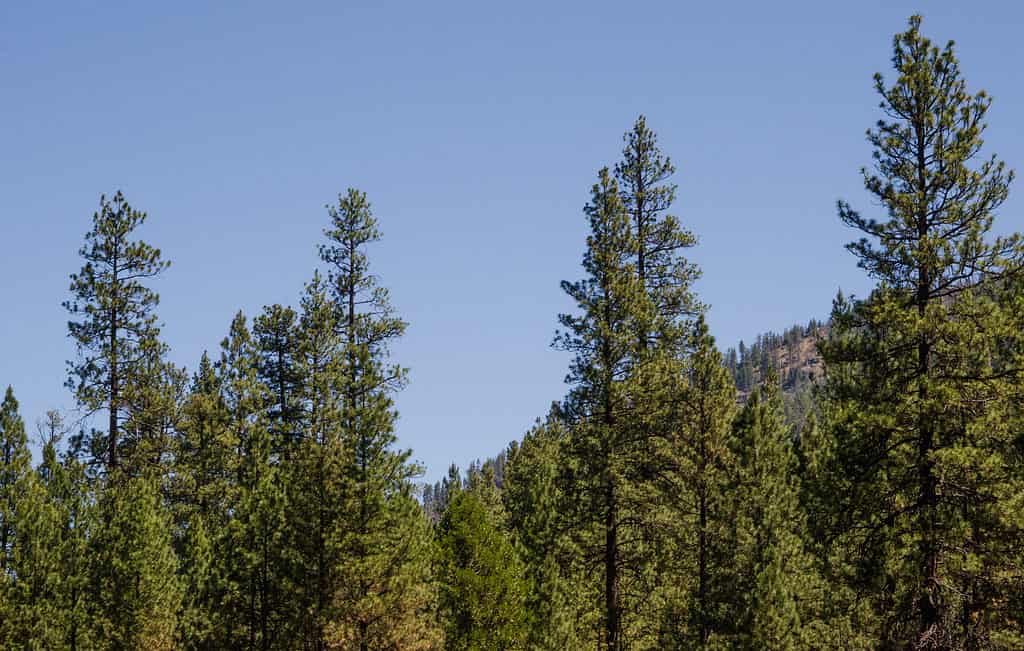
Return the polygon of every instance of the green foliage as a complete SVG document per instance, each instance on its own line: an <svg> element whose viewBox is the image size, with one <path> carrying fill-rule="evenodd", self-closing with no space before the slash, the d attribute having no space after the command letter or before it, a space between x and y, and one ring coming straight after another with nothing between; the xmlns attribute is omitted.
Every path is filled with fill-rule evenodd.
<svg viewBox="0 0 1024 651"><path fill-rule="evenodd" d="M672 456L677 465L663 478L675 526L669 531L658 567L658 573L665 577L657 593L664 604L658 625L661 645L682 648L713 648L734 631L737 613L731 593L735 550L730 531L735 515L728 497L736 471L736 455L730 447L730 429L735 409L736 392L703 318L699 318L696 325L693 352L687 361L683 386L671 393L679 399L670 403L669 416L678 426L672 445Z"/></svg>
<svg viewBox="0 0 1024 651"><path fill-rule="evenodd" d="M326 543L339 560L335 568L337 582L331 590L332 608L336 618L326 635L343 648L429 649L437 636L428 616L433 606L433 590L430 584L430 549L428 524L412 494L412 480L421 470L409 461L410 451L395 450L393 394L406 384L407 370L388 361L389 343L404 332L405 323L395 316L386 291L370 273L365 247L381 237L364 192L351 189L328 209L332 226L324 232L330 242L320 247L320 258L330 266L329 281L335 316L334 326L340 346L337 357L340 400L338 443L345 455L338 457L342 506L337 524L326 532Z"/></svg>
<svg viewBox="0 0 1024 651"><path fill-rule="evenodd" d="M753 394L736 420L733 445L738 463L736 483L728 493L736 502L732 521L735 533L736 581L734 588L738 607L738 637L742 646L753 649L797 649L814 648L824 641L813 638L813 621L817 618L816 605L821 603L823 587L817 576L812 557L806 548L807 533L806 517L801 507L795 438L784 420L783 406L776 376L769 375L762 387Z"/></svg>
<svg viewBox="0 0 1024 651"><path fill-rule="evenodd" d="M115 482L104 487L98 498L96 520L88 544L88 591L90 622L95 637L111 649L172 649L176 647L177 618L182 596L182 588L177 575L178 562L172 546L170 521L167 512L161 508L160 494L154 481L146 478L128 478L118 475Z"/></svg>
<svg viewBox="0 0 1024 651"><path fill-rule="evenodd" d="M639 116L631 130L624 135L623 159L613 169L619 187L623 206L628 215L635 245L631 261L639 282L655 308L638 324L641 347L646 347L653 340L663 347L675 351L685 345L688 320L705 310L692 292L692 285L700 276L699 268L682 257L683 252L697 243L696 237L681 225L676 217L668 213L676 197L676 185L668 180L676 173L670 159L661 153L655 133L648 127L644 116Z"/></svg>
<svg viewBox="0 0 1024 651"><path fill-rule="evenodd" d="M826 393L835 446L830 474L835 502L837 544L848 556L839 578L871 600L871 618L864 622L884 644L922 648L1009 648L1021 644L1020 612L1012 608L1023 574L1020 519L1012 513L1022 494L1019 439L1012 424L1020 387L1022 242L1020 236L990 237L994 213L1006 198L1012 174L994 157L977 161L990 100L985 93L968 94L951 43L940 49L919 33L920 18L914 16L907 31L894 37L893 62L897 77L890 87L876 74L884 117L867 135L874 148L875 168L864 172L865 186L887 210L886 220L867 219L840 201L839 218L864 234L848 247L879 284L866 300L837 300L833 313L834 333L821 350L830 369Z"/></svg>
<svg viewBox="0 0 1024 651"><path fill-rule="evenodd" d="M109 418L109 427L102 445L105 462L109 470L118 466L121 421L133 415L133 402L142 399L140 395L154 374L164 371L159 361L165 346L158 340L159 332L154 311L159 302L158 295L142 283L146 280L156 277L170 265L162 259L160 251L141 241L130 239L136 229L146 221L146 214L132 208L119 191L112 199L101 197L100 210L93 214L93 227L85 236L86 243L79 252L85 263L79 272L71 276L72 299L63 304L74 320L68 322L68 333L76 345L79 356L78 362L69 362L68 386L73 389L80 405L89 414L105 409Z"/></svg>
<svg viewBox="0 0 1024 651"><path fill-rule="evenodd" d="M272 442L265 411L268 389L258 378L256 347L243 314L239 312L232 321L228 335L221 344L221 357L217 367L219 388L227 415L227 440L236 442L236 456L230 467L235 470L235 494L231 503L232 517L228 520L226 545L233 553L226 557L225 577L228 589L224 597L224 608L231 618L226 634L233 644L245 643L262 648L279 648L284 625L288 620L286 596L282 592L286 575L284 552L285 495L280 483L280 470L272 457Z"/></svg>
<svg viewBox="0 0 1024 651"><path fill-rule="evenodd" d="M555 345L574 354L567 380L573 385L565 406L574 423L566 443L565 492L569 526L583 563L603 568L604 626L600 643L611 651L622 648L624 627L633 624L636 603L624 602L624 594L633 595L632 585L643 571L644 559L637 548L642 539L633 528L635 508L645 500L643 493L649 486L640 478L647 452L632 427L635 408L632 377L641 325L653 321L653 305L648 301L631 261L637 249L630 230L628 218L615 181L605 168L593 188L591 201L585 209L591 227L583 263L587 278L574 283L563 281L562 287L576 303L579 313L559 315L562 328Z"/></svg>
<svg viewBox="0 0 1024 651"><path fill-rule="evenodd" d="M275 304L264 308L263 313L255 319L253 331L258 351L259 360L257 366L260 380L269 388L269 417L275 448L286 454L286 447L292 445L301 438L302 405L301 401L302 385L304 375L300 366L297 318L295 311L290 308Z"/></svg>
<svg viewBox="0 0 1024 651"><path fill-rule="evenodd" d="M17 533L16 531L18 486L23 477L30 472L31 457L27 444L27 438L17 402L12 387L8 386L0 407L0 574L6 575Z"/></svg>
<svg viewBox="0 0 1024 651"><path fill-rule="evenodd" d="M528 588L525 602L527 617L526 648L552 651L577 647L576 629L579 605L573 583L582 577L571 575L570 568L573 562L561 524L560 512L564 507L564 496L559 483L562 446L568 433L558 408L554 405L547 418L536 425L525 435L521 443L510 444L502 498L507 520L524 562Z"/></svg>
<svg viewBox="0 0 1024 651"><path fill-rule="evenodd" d="M474 651L526 649L528 615L526 610L527 582L525 569L512 543L502 530L498 521L474 491L460 489L451 499L437 530L440 592L440 611L445 623L445 648L452 651Z"/></svg>

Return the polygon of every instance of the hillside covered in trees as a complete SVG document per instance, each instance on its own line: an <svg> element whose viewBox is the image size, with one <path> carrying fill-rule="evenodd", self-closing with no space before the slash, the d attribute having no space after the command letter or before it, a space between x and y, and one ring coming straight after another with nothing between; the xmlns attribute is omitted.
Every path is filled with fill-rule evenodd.
<svg viewBox="0 0 1024 651"><path fill-rule="evenodd" d="M982 148L988 95L968 90L951 44L939 48L921 34L919 16L893 39L893 72L876 76L881 115L868 134L874 161L863 182L882 210L870 218L841 200L837 217L856 232L848 248L877 285L866 297L836 296L828 321L808 323L722 352L705 323L706 306L693 289L701 271L685 256L698 239L673 212L675 167L642 115L625 133L621 159L599 170L583 214L588 228L579 275L560 284L575 307L557 318L556 347L571 354L566 391L527 433L494 458L422 489L420 469L396 443L394 399L409 377L390 349L407 328L366 253L382 236L365 192L349 188L327 207L317 267L291 306L276 304L232 320L219 344L186 369L169 363L152 282L170 267L159 248L139 238L147 216L119 192L100 198L64 301L76 357L68 362L67 385L85 418L77 422L50 411L40 425L41 462L34 462L14 386L0 404L0 649L604 650L681 649L1023 649L1024 632L1024 240L991 235L996 212L1007 196L1012 173Z"/></svg>

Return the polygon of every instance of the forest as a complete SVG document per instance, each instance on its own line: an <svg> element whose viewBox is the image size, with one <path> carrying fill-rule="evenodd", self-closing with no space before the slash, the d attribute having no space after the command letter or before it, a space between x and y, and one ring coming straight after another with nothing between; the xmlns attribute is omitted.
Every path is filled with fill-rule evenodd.
<svg viewBox="0 0 1024 651"><path fill-rule="evenodd" d="M99 198L63 298L76 355L67 364L67 386L84 418L48 411L33 442L11 386L0 405L0 648L51 650L528 650L759 649L1021 650L1024 641L1024 240L993 230L1014 174L982 145L990 96L968 88L952 44L934 45L915 16L892 40L892 71L874 76L880 111L867 133L872 165L861 170L874 217L841 199L836 215L855 235L846 248L875 286L865 297L837 295L827 318L723 352L711 334L695 284L702 271L686 257L698 238L673 212L675 167L643 115L625 132L621 159L598 171L581 216L588 228L578 277L560 282L575 308L558 316L553 346L569 354L565 391L533 427L496 456L430 485L396 437L396 395L408 382L408 372L390 352L407 327L366 253L382 236L366 193L349 188L327 207L315 270L291 306L276 304L233 318L220 344L187 369L169 362L152 281L170 268L158 247L139 238L147 215L120 192Z"/></svg>

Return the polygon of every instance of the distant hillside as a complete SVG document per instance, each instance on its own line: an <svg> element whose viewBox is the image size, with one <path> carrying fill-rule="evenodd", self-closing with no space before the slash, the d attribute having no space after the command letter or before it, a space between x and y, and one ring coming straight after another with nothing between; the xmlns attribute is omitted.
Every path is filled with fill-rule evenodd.
<svg viewBox="0 0 1024 651"><path fill-rule="evenodd" d="M815 382L822 378L824 371L816 346L817 338L828 337L829 325L813 319L805 325L794 325L781 333L769 332L759 335L751 345L740 342L738 348L730 348L725 351L725 364L733 376L739 393L740 401L745 401L752 390L758 386L771 369L776 372L781 380L788 421L798 430L802 427L812 407L811 390Z"/></svg>
<svg viewBox="0 0 1024 651"><path fill-rule="evenodd" d="M729 348L724 352L725 364L731 373L738 389L740 402L744 402L770 370L774 369L782 382L784 403L787 419L797 433L801 430L813 407L811 391L815 383L823 377L823 366L816 347L817 337L828 337L829 325L813 319L805 325L794 325L780 334L771 331L757 336L750 346L741 341L737 348ZM475 461L463 472L454 465L450 468L448 477L433 484L422 485L422 499L428 513L435 521L439 519L453 481L469 484L486 476L500 488L503 484L506 453L503 449L494 457Z"/></svg>

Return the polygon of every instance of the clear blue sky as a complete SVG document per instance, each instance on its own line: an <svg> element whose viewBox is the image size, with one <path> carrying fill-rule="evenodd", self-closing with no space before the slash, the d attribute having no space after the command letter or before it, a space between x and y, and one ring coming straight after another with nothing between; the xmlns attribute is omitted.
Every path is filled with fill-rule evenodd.
<svg viewBox="0 0 1024 651"><path fill-rule="evenodd" d="M204 348L215 349L238 308L253 316L265 303L294 303L314 267L327 204L349 185L368 191L385 238L372 252L373 264L411 328L394 357L411 368L411 385L399 398L399 438L437 479L449 464L495 454L564 394L565 354L549 349L558 312L569 308L558 281L577 277L585 233L582 208L598 168L618 159L622 133L644 112L679 169L677 214L701 239L691 256L705 270L698 292L712 307L709 319L722 347L826 313L837 288L862 294L869 285L842 247L851 237L835 217L834 202L840 196L871 212L857 170L871 158L863 133L878 116L870 76L889 67L891 37L915 10L925 13L924 31L939 41L955 38L969 85L994 95L987 149L1024 170L1023 6L1021 2L623 2L207 3L1 3L0 8L0 279L0 384L13 384L30 427L47 408L73 406L62 380L73 349L65 334L68 275L80 266L76 253L100 194L120 189L151 217L139 236L160 247L174 265L159 283L161 320L175 361L193 367ZM1024 191L1019 182L998 223L999 230L1024 230Z"/></svg>

